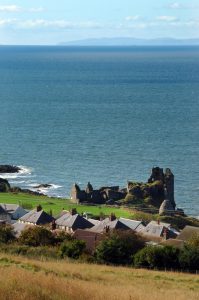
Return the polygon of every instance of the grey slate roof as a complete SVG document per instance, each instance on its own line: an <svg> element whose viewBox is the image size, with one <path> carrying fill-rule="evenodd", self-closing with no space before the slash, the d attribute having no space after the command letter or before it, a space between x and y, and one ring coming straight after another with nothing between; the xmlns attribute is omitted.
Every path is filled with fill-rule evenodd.
<svg viewBox="0 0 199 300"><path fill-rule="evenodd" d="M3 209L4 208L0 206L0 214L7 214L7 212Z"/></svg>
<svg viewBox="0 0 199 300"><path fill-rule="evenodd" d="M16 211L19 206L20 205L14 204L8 204L0 203L0 205L5 211L9 211L10 212L11 211L12 212Z"/></svg>
<svg viewBox="0 0 199 300"><path fill-rule="evenodd" d="M89 223L90 222L94 225L96 225L100 223L100 221L95 219L89 218L88 219Z"/></svg>
<svg viewBox="0 0 199 300"><path fill-rule="evenodd" d="M42 210L38 212L35 210L33 210L29 212L22 217L21 216L20 221L28 223L30 223L38 225L43 225L49 223L51 223L54 219L54 218Z"/></svg>
<svg viewBox="0 0 199 300"><path fill-rule="evenodd" d="M168 238L169 237L176 237L177 233L176 231L172 229L170 224L161 222L158 223L157 221L152 221L140 232L145 236L153 237L155 238L159 238L163 237L164 233L164 230L167 229L169 234Z"/></svg>
<svg viewBox="0 0 199 300"><path fill-rule="evenodd" d="M119 220L117 219L113 221L109 221L111 220L108 218L105 219L98 224L97 224L90 229L90 231L97 232L95 233L100 233L104 231L106 228L107 226L110 229L120 229L127 230L130 228L127 226Z"/></svg>
<svg viewBox="0 0 199 300"><path fill-rule="evenodd" d="M133 220L124 218L119 218L119 221L126 225L130 229L138 232L145 228L145 227L142 222L142 221Z"/></svg>
<svg viewBox="0 0 199 300"><path fill-rule="evenodd" d="M185 227L180 233L177 238L179 240L187 241L188 240L194 235L196 234L199 235L199 227L189 226L185 226Z"/></svg>
<svg viewBox="0 0 199 300"><path fill-rule="evenodd" d="M17 223L15 223L12 225L14 230L14 234L16 238L17 237L18 238L23 230L24 230L29 227L33 226L35 225L31 225L26 223L15 222Z"/></svg>
<svg viewBox="0 0 199 300"><path fill-rule="evenodd" d="M67 213L65 214L56 220L56 225L61 226L72 228L73 230L80 229L90 228L93 227L93 224L83 217L78 214L72 215L69 213Z"/></svg>

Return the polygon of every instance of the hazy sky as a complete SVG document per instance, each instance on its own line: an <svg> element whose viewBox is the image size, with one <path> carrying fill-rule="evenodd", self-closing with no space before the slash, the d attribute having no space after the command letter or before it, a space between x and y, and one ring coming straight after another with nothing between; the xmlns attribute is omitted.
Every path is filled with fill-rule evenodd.
<svg viewBox="0 0 199 300"><path fill-rule="evenodd" d="M182 0L178 1L160 0L56 0L58 1L50 0L30 0L0 1L0 44L55 44L68 41L89 38L112 37L125 37L148 38L168 37L179 38L199 38L199 0Z"/></svg>

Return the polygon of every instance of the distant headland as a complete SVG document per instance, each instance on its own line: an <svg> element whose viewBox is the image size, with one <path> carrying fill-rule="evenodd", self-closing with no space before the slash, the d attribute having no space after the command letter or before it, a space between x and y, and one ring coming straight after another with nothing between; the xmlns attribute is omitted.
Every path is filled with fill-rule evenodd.
<svg viewBox="0 0 199 300"><path fill-rule="evenodd" d="M199 46L199 38L197 39L183 39L165 38L147 39L143 39L127 37L118 37L114 38L99 38L87 39L77 40L66 42L59 43L59 45L68 46Z"/></svg>

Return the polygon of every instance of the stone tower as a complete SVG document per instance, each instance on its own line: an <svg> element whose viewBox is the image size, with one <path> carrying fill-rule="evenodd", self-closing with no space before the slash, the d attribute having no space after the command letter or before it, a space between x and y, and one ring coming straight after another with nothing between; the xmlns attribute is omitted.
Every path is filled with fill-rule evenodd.
<svg viewBox="0 0 199 300"><path fill-rule="evenodd" d="M168 167L165 171L164 176L164 183L167 193L167 201L168 199L175 210L176 204L174 198L174 176L170 169Z"/></svg>

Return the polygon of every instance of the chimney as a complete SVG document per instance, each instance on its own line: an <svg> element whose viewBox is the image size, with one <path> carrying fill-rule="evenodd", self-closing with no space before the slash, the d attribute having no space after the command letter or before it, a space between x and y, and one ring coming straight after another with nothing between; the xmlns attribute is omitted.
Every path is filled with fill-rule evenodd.
<svg viewBox="0 0 199 300"><path fill-rule="evenodd" d="M42 206L39 204L36 208L37 213L38 212L42 210Z"/></svg>
<svg viewBox="0 0 199 300"><path fill-rule="evenodd" d="M116 217L114 213L111 213L110 217L109 218L110 221L112 221L116 220Z"/></svg>
<svg viewBox="0 0 199 300"><path fill-rule="evenodd" d="M76 208L72 208L70 212L72 214L70 215L74 215L78 213L77 212Z"/></svg>
<svg viewBox="0 0 199 300"><path fill-rule="evenodd" d="M167 228L164 228L163 232L163 236L164 240L167 240L169 236L169 232Z"/></svg>
<svg viewBox="0 0 199 300"><path fill-rule="evenodd" d="M104 230L106 234L107 233L110 231L110 227L109 226L105 226Z"/></svg>
<svg viewBox="0 0 199 300"><path fill-rule="evenodd" d="M54 230L56 229L56 225L55 220L53 220L51 225L51 229Z"/></svg>

